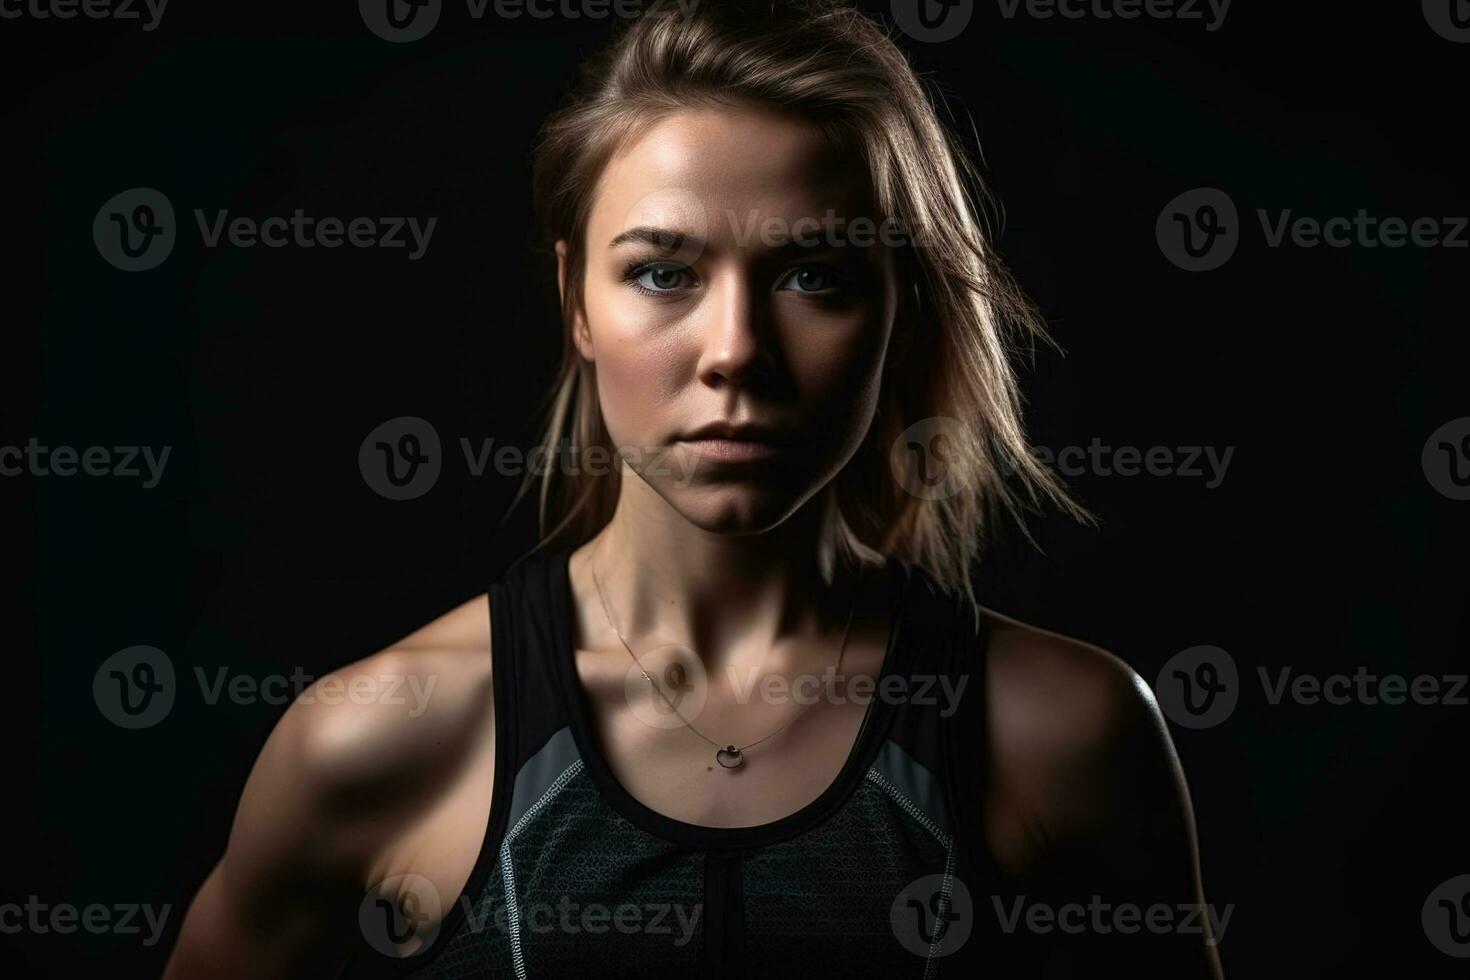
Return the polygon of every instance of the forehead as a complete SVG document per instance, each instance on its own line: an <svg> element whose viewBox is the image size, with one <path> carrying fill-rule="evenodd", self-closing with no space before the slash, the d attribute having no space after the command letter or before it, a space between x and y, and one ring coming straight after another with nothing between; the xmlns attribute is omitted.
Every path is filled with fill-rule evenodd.
<svg viewBox="0 0 1470 980"><path fill-rule="evenodd" d="M870 176L861 154L836 146L813 125L789 115L754 108L681 110L654 122L609 161L600 178L589 218L589 235L604 241L629 227L650 224L689 224L691 210L703 209L705 230L711 241L735 237L743 223L754 217L822 217L830 208L839 218L875 217Z"/></svg>

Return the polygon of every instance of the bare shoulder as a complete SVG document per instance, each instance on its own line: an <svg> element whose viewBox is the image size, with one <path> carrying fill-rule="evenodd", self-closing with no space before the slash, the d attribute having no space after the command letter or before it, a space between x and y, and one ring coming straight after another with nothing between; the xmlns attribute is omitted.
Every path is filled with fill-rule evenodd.
<svg viewBox="0 0 1470 980"><path fill-rule="evenodd" d="M273 728L246 779L223 854L192 900L164 974L166 978L337 975L357 940L356 910L382 867L446 806L443 801L463 798L455 787L474 784L461 776L494 752L488 597L482 595L461 604L381 650L321 676L296 698ZM445 860L456 870L467 860L456 854Z"/></svg>
<svg viewBox="0 0 1470 980"><path fill-rule="evenodd" d="M985 609L989 632L987 677L993 694L993 723L1001 734L1011 736L1016 748L1063 754L1094 751L1157 721L1157 706L1149 686L1121 657L1092 643L1067 636Z"/></svg>
<svg viewBox="0 0 1470 980"><path fill-rule="evenodd" d="M355 809L361 804L363 791L391 785L391 798L371 797L386 806L413 806L423 795L435 793L485 734L492 730L493 694L490 651L491 637L488 598L482 594L452 609L380 651L322 676L305 691L290 710L296 713L303 763L312 767L313 775L328 792Z"/></svg>
<svg viewBox="0 0 1470 980"><path fill-rule="evenodd" d="M258 835L252 818L269 816L289 834L288 814L313 829L294 835L302 847L309 838L313 865L325 862L355 877L363 874L376 855L451 787L470 760L493 738L493 690L490 649L491 635L488 597L482 594L455 607L383 649L320 676L291 704L268 738L247 781L229 846L232 859Z"/></svg>
<svg viewBox="0 0 1470 980"><path fill-rule="evenodd" d="M1051 897L1053 904L1099 900L1113 908L1202 910L1205 906L1193 809L1183 771L1154 695L1142 678L1119 656L1095 645L982 609L988 626L986 793L983 833L1000 869L1027 890ZM1222 976L1211 912L1195 925L1159 934L1154 930L1085 932L1062 942L1063 974L1218 979Z"/></svg>
<svg viewBox="0 0 1470 980"><path fill-rule="evenodd" d="M988 759L993 828L1000 848L1016 868L1028 866L1041 858L1043 850L1105 837L1127 825L1187 806L1187 793L1165 722L1150 687L1120 656L1091 643L1054 632L984 609L989 635L987 670Z"/></svg>

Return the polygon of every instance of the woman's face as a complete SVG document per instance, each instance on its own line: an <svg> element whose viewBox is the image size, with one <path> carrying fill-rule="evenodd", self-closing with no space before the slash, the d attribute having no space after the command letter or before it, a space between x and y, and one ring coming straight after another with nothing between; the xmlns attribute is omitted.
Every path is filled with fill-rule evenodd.
<svg viewBox="0 0 1470 980"><path fill-rule="evenodd" d="M751 109L680 111L653 126L607 165L597 186L587 226L584 302L572 325L578 351L594 364L603 419L629 468L692 524L717 533L759 533L780 523L831 480L858 449L873 419L897 303L892 241L876 215L866 166L860 157L834 149L815 132L788 117ZM775 435L764 445L701 442L695 430L716 423L770 427Z"/></svg>

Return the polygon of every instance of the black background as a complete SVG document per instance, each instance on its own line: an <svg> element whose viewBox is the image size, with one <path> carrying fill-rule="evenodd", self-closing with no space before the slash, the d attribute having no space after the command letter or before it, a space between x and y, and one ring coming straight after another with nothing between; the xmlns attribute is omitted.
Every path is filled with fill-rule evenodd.
<svg viewBox="0 0 1470 980"><path fill-rule="evenodd" d="M110 976L157 976L191 895L221 851L246 772L284 704L204 704L191 673L317 674L378 649L469 595L533 542L534 507L523 505L497 538L516 480L467 472L458 439L527 447L560 351L550 264L530 249L529 146L578 61L607 37L609 19L474 20L455 2L424 41L391 45L368 32L353 6L175 4L152 33L131 21L0 19L6 166L11 188L2 444L172 447L163 481L29 475L0 478L15 616L7 658L8 824L0 901L172 905L164 941L146 948L138 935L0 935L16 975L51 976L104 965ZM950 100L944 116L974 145L1007 211L1001 246L1067 354L1043 348L1022 371L1031 436L1039 446L1234 447L1225 480L1087 473L1068 482L1104 523L1095 531L1050 514L1030 523L1045 554L1008 532L978 572L986 605L1118 652L1152 684L1171 655L1201 643L1224 647L1242 669L1240 705L1211 729L1171 728L1194 795L1208 900L1235 908L1221 950L1229 977L1466 976L1467 964L1431 947L1419 917L1431 889L1470 868L1460 790L1466 775L1466 706L1268 704L1255 672L1448 674L1467 671L1466 504L1435 492L1420 465L1422 446L1440 424L1470 414L1463 377L1467 248L1268 247L1256 215L1447 217L1467 215L1465 134L1470 50L1431 31L1418 4L1234 3L1217 31L1199 20L1006 17L984 2L962 36L938 45L897 38ZM204 248L191 210L263 217L300 209L313 216L437 216L427 255L413 263L402 249ZM170 717L148 730L123 731L100 715L90 687L100 661L134 643L161 647L186 677ZM357 448L372 427L403 414L430 419L446 446L445 472L428 495L399 503L374 494L357 469ZM90 226L104 200L137 185L163 190L180 216L180 242L157 270L123 273L98 257ZM1154 220L1174 195L1201 186L1226 190L1242 213L1241 246L1221 269L1187 273L1161 254Z"/></svg>

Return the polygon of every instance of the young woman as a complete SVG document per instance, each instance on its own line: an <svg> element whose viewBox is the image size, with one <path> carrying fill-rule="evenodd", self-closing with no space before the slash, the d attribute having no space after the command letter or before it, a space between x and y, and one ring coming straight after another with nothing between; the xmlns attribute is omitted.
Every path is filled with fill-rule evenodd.
<svg viewBox="0 0 1470 980"><path fill-rule="evenodd" d="M285 713L249 774L226 850L190 907L165 977L325 977L376 958L422 977L991 976L1220 977L1183 775L1148 687L1115 655L979 606L969 576L986 528L1046 498L1087 519L1027 448L1009 351L1045 329L998 259L977 206L982 187L901 53L877 25L835 2L725 2L659 6L625 27L546 127L535 157L535 199L555 257L566 347L545 433L547 446L569 437L585 465L541 477L542 542L474 599L329 680L428 693L425 699L302 698Z"/></svg>

